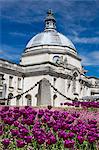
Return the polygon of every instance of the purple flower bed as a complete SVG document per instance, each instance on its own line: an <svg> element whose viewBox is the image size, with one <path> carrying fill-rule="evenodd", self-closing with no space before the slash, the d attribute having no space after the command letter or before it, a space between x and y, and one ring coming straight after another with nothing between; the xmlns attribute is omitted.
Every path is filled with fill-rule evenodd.
<svg viewBox="0 0 99 150"><path fill-rule="evenodd" d="M91 108L99 108L99 102L84 102L76 101L78 102L73 102L71 103L67 102L59 104L62 106L62 105L67 106L71 106L80 107L84 108L83 107L89 108L93 107Z"/></svg>
<svg viewBox="0 0 99 150"><path fill-rule="evenodd" d="M36 149L43 150L70 150L68 149L75 150L83 150L87 149L90 150L94 150L98 149L97 145L99 137L99 116L98 112L90 112L87 110L81 110L69 109L65 111L66 110L42 109L38 109L26 106L26 107L22 108L18 107L2 107L0 110L0 148L7 150L13 149L36 150Z"/></svg>

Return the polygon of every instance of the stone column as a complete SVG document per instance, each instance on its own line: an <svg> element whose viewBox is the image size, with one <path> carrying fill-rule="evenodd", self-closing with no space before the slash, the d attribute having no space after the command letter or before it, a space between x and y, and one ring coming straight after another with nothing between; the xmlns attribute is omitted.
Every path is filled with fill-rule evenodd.
<svg viewBox="0 0 99 150"><path fill-rule="evenodd" d="M45 106L50 105L51 105L51 94L49 81L45 78L43 78L40 83L39 85L37 99L37 104L38 106L41 105Z"/></svg>

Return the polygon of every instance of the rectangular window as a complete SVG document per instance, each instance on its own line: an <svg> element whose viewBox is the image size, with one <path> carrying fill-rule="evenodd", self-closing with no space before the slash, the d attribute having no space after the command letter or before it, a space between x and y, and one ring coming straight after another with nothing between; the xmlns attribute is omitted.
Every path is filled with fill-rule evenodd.
<svg viewBox="0 0 99 150"><path fill-rule="evenodd" d="M0 76L0 84L2 87L2 78Z"/></svg>
<svg viewBox="0 0 99 150"><path fill-rule="evenodd" d="M69 79L67 79L67 93L69 89L71 84L71 80Z"/></svg>
<svg viewBox="0 0 99 150"><path fill-rule="evenodd" d="M21 89L21 78L18 78L18 82L17 87L19 89Z"/></svg>
<svg viewBox="0 0 99 150"><path fill-rule="evenodd" d="M2 92L0 92L0 98L2 98Z"/></svg>
<svg viewBox="0 0 99 150"><path fill-rule="evenodd" d="M19 106L19 99L16 99L16 106Z"/></svg>
<svg viewBox="0 0 99 150"><path fill-rule="evenodd" d="M4 85L3 84L3 76L4 75L0 74L0 86Z"/></svg>
<svg viewBox="0 0 99 150"><path fill-rule="evenodd" d="M73 82L72 92L75 93L76 91L76 79L74 79Z"/></svg>
<svg viewBox="0 0 99 150"><path fill-rule="evenodd" d="M13 87L13 76L9 76L9 87Z"/></svg>

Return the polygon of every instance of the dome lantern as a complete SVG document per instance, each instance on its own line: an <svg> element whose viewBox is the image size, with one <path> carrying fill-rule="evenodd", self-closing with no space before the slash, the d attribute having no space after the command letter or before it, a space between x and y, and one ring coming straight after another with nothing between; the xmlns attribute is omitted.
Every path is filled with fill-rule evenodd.
<svg viewBox="0 0 99 150"><path fill-rule="evenodd" d="M46 19L45 20L45 30L54 29L56 29L55 22L56 24L56 21L53 14L51 9L49 10L48 10Z"/></svg>

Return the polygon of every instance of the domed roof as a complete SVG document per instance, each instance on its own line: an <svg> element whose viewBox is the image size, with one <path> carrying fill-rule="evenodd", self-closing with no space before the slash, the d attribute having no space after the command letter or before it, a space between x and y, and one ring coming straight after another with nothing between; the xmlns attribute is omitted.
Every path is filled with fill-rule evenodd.
<svg viewBox="0 0 99 150"><path fill-rule="evenodd" d="M48 45L63 46L66 46L75 50L75 46L73 44L67 37L60 33L54 30L46 30L43 32L38 34L31 39L28 43L26 47L26 48L35 47L33 46Z"/></svg>
<svg viewBox="0 0 99 150"><path fill-rule="evenodd" d="M67 37L60 33L56 31L56 24L55 26L56 21L51 10L49 10L47 14L48 14L45 20L45 28L44 32L42 32L38 34L31 39L26 46L26 49L36 46L47 45L55 46L53 45L58 46L63 46L68 47L74 50L74 51L76 50L74 45L73 44Z"/></svg>

